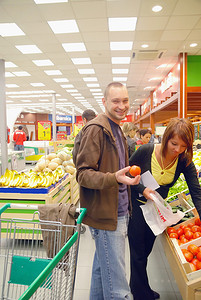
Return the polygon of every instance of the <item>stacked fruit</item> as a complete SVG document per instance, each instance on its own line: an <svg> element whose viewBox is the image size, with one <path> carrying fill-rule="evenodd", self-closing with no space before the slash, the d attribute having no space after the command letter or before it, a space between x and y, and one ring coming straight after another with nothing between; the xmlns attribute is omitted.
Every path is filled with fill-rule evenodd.
<svg viewBox="0 0 201 300"><path fill-rule="evenodd" d="M174 238L177 239L179 245L185 244L186 243L190 241L198 238L201 237L201 222L199 218L196 218L195 220L185 225L186 224L181 224L179 228L176 229L172 227L167 228L167 232L170 238Z"/></svg>
<svg viewBox="0 0 201 300"><path fill-rule="evenodd" d="M187 249L181 249L182 252L187 262L189 262L190 266L192 271L196 271L201 269L201 245L199 246L198 246L194 244L189 244L191 245L188 245Z"/></svg>

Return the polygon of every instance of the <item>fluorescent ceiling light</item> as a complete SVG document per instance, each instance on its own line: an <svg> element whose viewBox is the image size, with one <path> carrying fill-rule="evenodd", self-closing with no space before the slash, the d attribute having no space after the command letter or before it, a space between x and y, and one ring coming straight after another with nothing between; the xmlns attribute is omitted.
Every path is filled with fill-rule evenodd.
<svg viewBox="0 0 201 300"><path fill-rule="evenodd" d="M15 75L13 73L9 72L5 72L5 77L15 77Z"/></svg>
<svg viewBox="0 0 201 300"><path fill-rule="evenodd" d="M108 19L109 31L134 31L136 27L137 18L135 17L130 17L126 18L122 17L123 18L110 18Z"/></svg>
<svg viewBox="0 0 201 300"><path fill-rule="evenodd" d="M14 23L0 23L0 36L4 37L9 36L21 36L26 34Z"/></svg>
<svg viewBox="0 0 201 300"><path fill-rule="evenodd" d="M42 51L35 45L17 45L19 46L15 46L21 53L26 54L42 53Z"/></svg>
<svg viewBox="0 0 201 300"><path fill-rule="evenodd" d="M101 89L90 89L90 92L101 92Z"/></svg>
<svg viewBox="0 0 201 300"><path fill-rule="evenodd" d="M10 100L6 100L6 103L13 103L15 101Z"/></svg>
<svg viewBox="0 0 201 300"><path fill-rule="evenodd" d="M65 101L63 102L67 101L68 101L68 100L64 98L56 99L59 101Z"/></svg>
<svg viewBox="0 0 201 300"><path fill-rule="evenodd" d="M86 82L91 82L96 81L94 82L98 81L96 77L85 77L82 79Z"/></svg>
<svg viewBox="0 0 201 300"><path fill-rule="evenodd" d="M103 93L92 93L93 96L102 96L103 98Z"/></svg>
<svg viewBox="0 0 201 300"><path fill-rule="evenodd" d="M72 61L75 65L80 64L91 64L91 62L90 58L71 58Z"/></svg>
<svg viewBox="0 0 201 300"><path fill-rule="evenodd" d="M33 63L38 66L50 66L55 65L51 62L52 61L48 59L46 60L32 60Z"/></svg>
<svg viewBox="0 0 201 300"><path fill-rule="evenodd" d="M97 83L91 83L86 85L88 86L86 87L99 87L101 86Z"/></svg>
<svg viewBox="0 0 201 300"><path fill-rule="evenodd" d="M147 44L142 44L141 47L144 48L148 48L150 46Z"/></svg>
<svg viewBox="0 0 201 300"><path fill-rule="evenodd" d="M154 12L158 12L162 10L162 6L158 5L157 5L153 7L152 8L153 13Z"/></svg>
<svg viewBox="0 0 201 300"><path fill-rule="evenodd" d="M18 66L14 64L15 63L9 62L5 62L5 68L14 68Z"/></svg>
<svg viewBox="0 0 201 300"><path fill-rule="evenodd" d="M6 87L9 88L17 88L20 87L16 84L6 84Z"/></svg>
<svg viewBox="0 0 201 300"><path fill-rule="evenodd" d="M78 96L74 97L76 100L82 100L86 99L82 96Z"/></svg>
<svg viewBox="0 0 201 300"><path fill-rule="evenodd" d="M112 57L112 64L129 64L130 62L130 57Z"/></svg>
<svg viewBox="0 0 201 300"><path fill-rule="evenodd" d="M78 69L79 74L95 74L95 73L94 69Z"/></svg>
<svg viewBox="0 0 201 300"><path fill-rule="evenodd" d="M71 84L65 84L60 86L63 88L73 88L75 87Z"/></svg>
<svg viewBox="0 0 201 300"><path fill-rule="evenodd" d="M84 43L63 43L62 45L65 51L68 52L73 52L86 51L86 48Z"/></svg>
<svg viewBox="0 0 201 300"><path fill-rule="evenodd" d="M110 42L110 49L113 50L131 50L133 46L133 42Z"/></svg>
<svg viewBox="0 0 201 300"><path fill-rule="evenodd" d="M115 74L128 74L129 69L112 69L112 73Z"/></svg>
<svg viewBox="0 0 201 300"><path fill-rule="evenodd" d="M55 34L70 33L74 33L79 32L79 30L77 24L75 20L60 20L58 21L48 21L48 23L52 30Z"/></svg>
<svg viewBox="0 0 201 300"><path fill-rule="evenodd" d="M49 100L47 99L39 99L40 102L49 102Z"/></svg>
<svg viewBox="0 0 201 300"><path fill-rule="evenodd" d="M24 71L20 71L22 72L13 72L13 74L19 77L27 76L31 76L28 72Z"/></svg>
<svg viewBox="0 0 201 300"><path fill-rule="evenodd" d="M66 91L69 93L74 93L79 91L76 89L67 89Z"/></svg>
<svg viewBox="0 0 201 300"><path fill-rule="evenodd" d="M70 81L66 78L54 78L53 80L56 82L68 82Z"/></svg>
<svg viewBox="0 0 201 300"><path fill-rule="evenodd" d="M68 0L35 0L33 1L37 4L41 4L56 3L62 3L66 2L67 4Z"/></svg>
<svg viewBox="0 0 201 300"><path fill-rule="evenodd" d="M150 86L148 86L143 89L145 90L152 89L152 87Z"/></svg>
<svg viewBox="0 0 201 300"><path fill-rule="evenodd" d="M79 93L71 93L71 96L74 96L72 97L77 96L81 96L83 94Z"/></svg>
<svg viewBox="0 0 201 300"><path fill-rule="evenodd" d="M44 72L48 75L52 76L53 75L62 75L61 71L59 70L45 70Z"/></svg>
<svg viewBox="0 0 201 300"><path fill-rule="evenodd" d="M28 103L33 102L30 100L20 100L21 102Z"/></svg>
<svg viewBox="0 0 201 300"><path fill-rule="evenodd" d="M162 64L157 67L156 68L156 69L163 68L167 67L167 64Z"/></svg>
<svg viewBox="0 0 201 300"><path fill-rule="evenodd" d="M190 47L195 47L199 44L195 43L192 43L191 42Z"/></svg>
<svg viewBox="0 0 201 300"><path fill-rule="evenodd" d="M39 87L42 86L40 87L45 86L43 83L30 83L30 85L32 85L34 87Z"/></svg>
<svg viewBox="0 0 201 300"><path fill-rule="evenodd" d="M113 81L118 81L119 82L123 81L127 81L127 77L113 77Z"/></svg>
<svg viewBox="0 0 201 300"><path fill-rule="evenodd" d="M162 78L152 77L154 78L151 78L147 81L156 81L161 79Z"/></svg>

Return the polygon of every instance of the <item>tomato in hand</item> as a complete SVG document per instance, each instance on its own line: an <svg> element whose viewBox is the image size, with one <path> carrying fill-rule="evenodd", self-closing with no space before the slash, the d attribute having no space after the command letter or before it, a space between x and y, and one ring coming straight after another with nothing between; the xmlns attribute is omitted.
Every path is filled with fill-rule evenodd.
<svg viewBox="0 0 201 300"><path fill-rule="evenodd" d="M141 168L139 166L133 165L130 169L129 171L131 175L135 177L136 176L141 174Z"/></svg>

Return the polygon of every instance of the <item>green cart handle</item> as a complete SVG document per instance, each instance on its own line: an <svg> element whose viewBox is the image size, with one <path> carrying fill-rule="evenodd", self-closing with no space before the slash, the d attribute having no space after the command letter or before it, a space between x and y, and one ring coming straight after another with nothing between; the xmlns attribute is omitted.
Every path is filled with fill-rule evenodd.
<svg viewBox="0 0 201 300"><path fill-rule="evenodd" d="M10 205L12 204L8 203L6 204L2 207L0 209L0 215L6 210L12 206Z"/></svg>
<svg viewBox="0 0 201 300"><path fill-rule="evenodd" d="M80 214L77 220L77 224L81 224L84 217L87 211L87 209L85 208L80 208Z"/></svg>

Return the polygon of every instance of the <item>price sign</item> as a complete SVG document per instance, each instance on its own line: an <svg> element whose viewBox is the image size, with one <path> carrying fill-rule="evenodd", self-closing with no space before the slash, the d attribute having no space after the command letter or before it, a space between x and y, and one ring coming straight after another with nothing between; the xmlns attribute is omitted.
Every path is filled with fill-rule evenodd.
<svg viewBox="0 0 201 300"><path fill-rule="evenodd" d="M51 140L51 122L49 121L38 121L38 140L48 141Z"/></svg>

